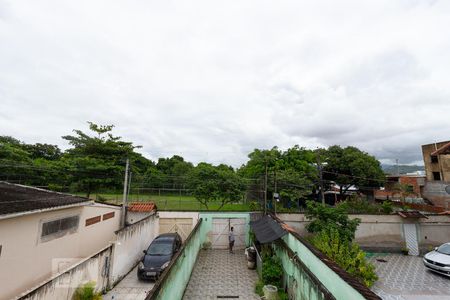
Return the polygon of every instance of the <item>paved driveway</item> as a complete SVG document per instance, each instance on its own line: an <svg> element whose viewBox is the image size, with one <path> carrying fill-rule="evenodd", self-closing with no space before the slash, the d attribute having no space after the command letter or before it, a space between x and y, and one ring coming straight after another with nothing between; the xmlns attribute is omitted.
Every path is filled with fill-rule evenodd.
<svg viewBox="0 0 450 300"><path fill-rule="evenodd" d="M140 281L137 276L137 267L136 267L123 279L110 291L105 295L103 297L104 300L144 300L148 292L153 288L154 282Z"/></svg>
<svg viewBox="0 0 450 300"><path fill-rule="evenodd" d="M450 278L439 275L425 269L422 262L422 257L412 256L407 256L396 254L377 254L369 259L375 266L379 279L371 289L382 298L386 300L450 300ZM383 262L379 259L387 261Z"/></svg>
<svg viewBox="0 0 450 300"><path fill-rule="evenodd" d="M258 279L258 276L255 270L248 270L247 263L243 250L237 250L234 254L230 254L227 250L201 250L183 298L185 300L200 300L217 299L221 296L233 296L238 299L255 300L260 298L254 291L255 284Z"/></svg>

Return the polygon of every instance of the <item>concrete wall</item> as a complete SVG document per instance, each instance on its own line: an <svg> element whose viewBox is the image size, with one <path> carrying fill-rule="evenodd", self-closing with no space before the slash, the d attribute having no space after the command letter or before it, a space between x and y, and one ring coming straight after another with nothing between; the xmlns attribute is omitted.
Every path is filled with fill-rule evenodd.
<svg viewBox="0 0 450 300"><path fill-rule="evenodd" d="M87 282L96 282L96 291L105 291L108 285L108 266L112 252L112 246L110 245L90 257L81 261L67 271L57 274L48 281L19 299L24 300L53 300L72 299L74 293L79 286Z"/></svg>
<svg viewBox="0 0 450 300"><path fill-rule="evenodd" d="M120 208L106 205L93 204L86 206L81 206L49 211L6 219L0 219L0 244L2 248L0 259L0 300L9 299L22 293L46 280L54 274L63 270L98 251L107 245L115 238L114 231L119 228ZM79 216L79 224L77 229L72 233L47 241L42 241L40 237L43 222L74 215ZM116 212L114 217L89 226L85 226L86 219L111 212Z"/></svg>
<svg viewBox="0 0 450 300"><path fill-rule="evenodd" d="M396 215L351 215L352 218L360 218L361 222L356 232L355 237L356 242L360 244L362 248L373 251L398 251L404 246L405 242L403 230L403 226L404 222L411 222ZM419 219L418 234L419 246L424 252L431 246L436 246L450 241L450 217L442 215L431 215L426 219ZM304 214L278 214L277 216L302 236L306 236L309 234L305 227L309 223Z"/></svg>
<svg viewBox="0 0 450 300"><path fill-rule="evenodd" d="M197 212L187 212L169 211L159 211L158 214L160 219L162 219L169 218L167 219L176 218L188 218L192 219L192 223L193 227L195 226L199 218L199 213Z"/></svg>
<svg viewBox="0 0 450 300"><path fill-rule="evenodd" d="M448 186L450 186L450 182L436 181L427 181L423 189L423 194L422 192L423 197L431 201L434 205L443 207L450 210L450 194L447 193L445 189Z"/></svg>
<svg viewBox="0 0 450 300"><path fill-rule="evenodd" d="M128 224L132 224L136 223L145 218L153 214L155 212L133 212L127 211L126 217L126 221Z"/></svg>
<svg viewBox="0 0 450 300"><path fill-rule="evenodd" d="M337 300L345 300L349 299L356 300L362 300L366 299L362 294L345 281L310 250L300 241L291 234L287 234L282 238L293 253L296 253L299 259L303 264L323 285ZM286 252L275 246L277 256L281 259L283 267L288 276L296 280L293 289L296 295L296 299L304 299L319 300L324 299L320 292L316 292L315 284L310 279L305 272L292 262Z"/></svg>
<svg viewBox="0 0 450 300"><path fill-rule="evenodd" d="M116 236L114 244L113 255L114 258L112 262L110 280L112 286L116 283L137 265L137 263L143 258L143 250L146 250L155 237L158 235L159 229L159 221L156 214L152 214L146 218L134 224L124 228L116 232Z"/></svg>

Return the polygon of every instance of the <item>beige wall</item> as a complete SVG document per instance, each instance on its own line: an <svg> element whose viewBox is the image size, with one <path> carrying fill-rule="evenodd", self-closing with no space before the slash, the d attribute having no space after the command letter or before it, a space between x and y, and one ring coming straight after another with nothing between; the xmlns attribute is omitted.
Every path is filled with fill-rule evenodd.
<svg viewBox="0 0 450 300"><path fill-rule="evenodd" d="M23 297L23 300L67 300L72 299L74 293L79 286L88 282L96 282L96 291L105 291L108 287L108 279L107 266L112 254L113 245L109 245L94 255L88 258L83 260L76 264L68 270L57 276L43 285Z"/></svg>
<svg viewBox="0 0 450 300"><path fill-rule="evenodd" d="M146 250L155 237L158 235L159 229L159 220L156 214L153 214L138 222L124 228L117 232L116 234L113 251L113 260L111 266L111 283L112 285L119 281L124 276L141 260L144 254L142 250Z"/></svg>
<svg viewBox="0 0 450 300"><path fill-rule="evenodd" d="M403 227L403 222L411 222L404 219L397 215L350 215L354 218L360 218L361 222L355 234L355 239L362 247L374 249L398 249L404 246ZM436 246L450 241L450 216L429 215L427 219L419 219L418 234L419 246L425 250L430 246ZM302 235L309 235L305 227L309 223L303 214L277 214L278 217L290 226L297 232Z"/></svg>
<svg viewBox="0 0 450 300"><path fill-rule="evenodd" d="M93 204L93 205L74 207L26 215L8 219L0 219L0 245L2 245L2 252L0 258L0 300L9 299L29 289L50 277L52 272L58 272L81 259L89 256L109 244L114 238L114 231L119 228L120 208L106 205ZM43 222L73 215L80 215L79 228L73 233L51 240L44 242L40 240L41 227ZM115 217L89 226L85 226L85 220L103 214L115 211Z"/></svg>

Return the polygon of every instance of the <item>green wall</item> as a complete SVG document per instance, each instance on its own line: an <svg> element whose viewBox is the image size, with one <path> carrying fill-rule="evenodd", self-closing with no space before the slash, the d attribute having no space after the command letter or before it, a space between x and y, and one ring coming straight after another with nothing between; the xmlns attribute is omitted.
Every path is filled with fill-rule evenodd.
<svg viewBox="0 0 450 300"><path fill-rule="evenodd" d="M209 241L211 234L212 234L213 226L212 222L213 218L242 218L246 219L246 223L245 234L246 232L245 240L247 247L250 243L249 228L250 215L249 213L245 213L223 212L224 213L218 212L204 212L206 213L201 212L198 217L203 219L203 224L201 225L205 227L205 239Z"/></svg>
<svg viewBox="0 0 450 300"><path fill-rule="evenodd" d="M282 238L293 252L297 254L299 258L304 264L337 300L346 300L350 299L355 300L361 300L366 299L361 294L344 280L324 263L300 241L295 236L288 234ZM314 283L309 278L305 272L303 271L290 260L286 252L279 247L275 247L277 255L282 261L283 267L288 278L295 279L297 287L294 292L297 294L297 299L314 300L323 299L321 292L316 288Z"/></svg>
<svg viewBox="0 0 450 300"><path fill-rule="evenodd" d="M188 283L197 258L199 252L204 241L205 233L204 228L204 223L202 222L195 231L191 232L191 236L187 244L185 244L184 249L170 270L167 278L162 284L161 288L152 297L148 297L145 299L161 299L165 300L182 299L185 289Z"/></svg>

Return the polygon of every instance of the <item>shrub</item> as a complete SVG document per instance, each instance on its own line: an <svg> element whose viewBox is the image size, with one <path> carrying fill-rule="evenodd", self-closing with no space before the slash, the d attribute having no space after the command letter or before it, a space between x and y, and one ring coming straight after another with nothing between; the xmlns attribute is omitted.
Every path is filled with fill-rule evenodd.
<svg viewBox="0 0 450 300"><path fill-rule="evenodd" d="M282 284L282 279L283 271L280 260L275 256L270 256L272 257L268 257L263 261L262 270L262 279L265 285L269 285L268 284L276 286L280 288Z"/></svg>
<svg viewBox="0 0 450 300"><path fill-rule="evenodd" d="M388 201L384 201L381 205L382 211L387 214L391 214L393 211L393 209L392 202Z"/></svg>
<svg viewBox="0 0 450 300"><path fill-rule="evenodd" d="M256 211L260 210L260 205L257 203L259 202L253 201L249 203L249 210L252 211Z"/></svg>
<svg viewBox="0 0 450 300"><path fill-rule="evenodd" d="M89 282L85 284L78 287L75 292L73 296L73 300L101 300L102 298L101 294L95 292L95 282Z"/></svg>
<svg viewBox="0 0 450 300"><path fill-rule="evenodd" d="M357 244L351 242L341 238L340 232L336 228L330 227L331 228L325 229L311 238L311 241L315 247L342 268L365 284L366 286L370 287L378 278L375 272L374 266L366 261L365 254Z"/></svg>
<svg viewBox="0 0 450 300"><path fill-rule="evenodd" d="M345 208L340 206L336 207L330 207L326 205L312 201L308 201L307 204L306 217L312 221L306 226L307 230L312 233L317 233L321 232L326 229L335 228L339 233L340 237L344 239L349 242L354 239L355 233L358 226L361 220L357 218L353 219L350 219Z"/></svg>

